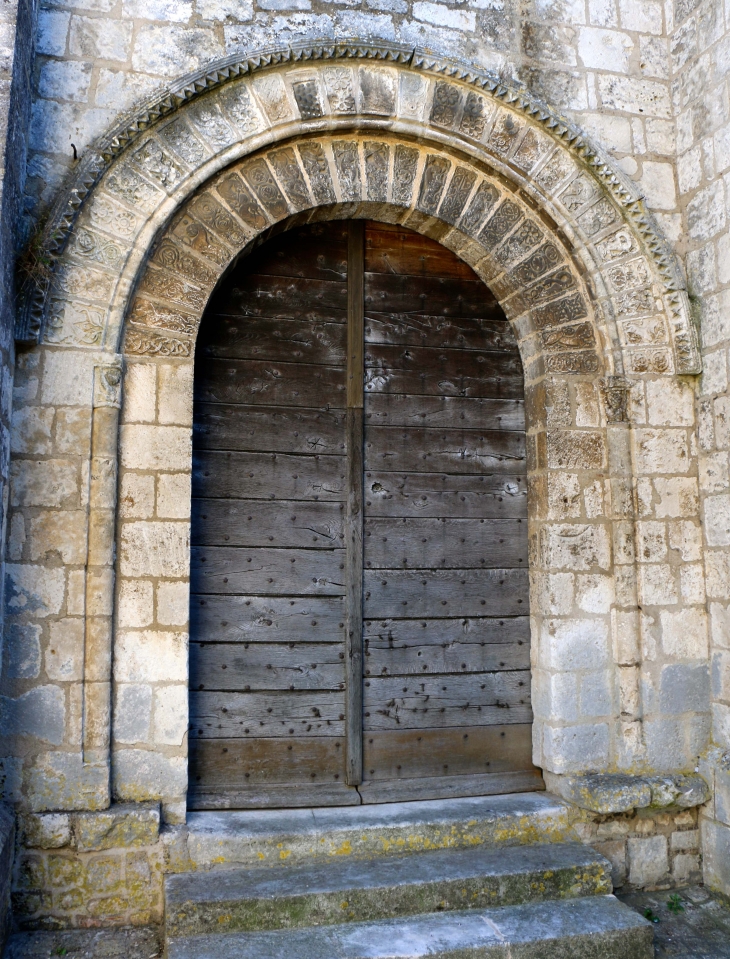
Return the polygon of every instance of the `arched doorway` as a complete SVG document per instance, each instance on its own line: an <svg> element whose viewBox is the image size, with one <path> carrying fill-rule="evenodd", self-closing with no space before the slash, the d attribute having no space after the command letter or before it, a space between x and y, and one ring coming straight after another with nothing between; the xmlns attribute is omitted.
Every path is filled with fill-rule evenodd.
<svg viewBox="0 0 730 959"><path fill-rule="evenodd" d="M197 343L195 375L190 664L190 806L195 809L339 804L469 795L540 788L541 778L531 761L531 732L524 380L515 338L497 300L468 266L440 245L405 228L368 221L330 221L284 232L235 265L219 284L204 315Z"/></svg>

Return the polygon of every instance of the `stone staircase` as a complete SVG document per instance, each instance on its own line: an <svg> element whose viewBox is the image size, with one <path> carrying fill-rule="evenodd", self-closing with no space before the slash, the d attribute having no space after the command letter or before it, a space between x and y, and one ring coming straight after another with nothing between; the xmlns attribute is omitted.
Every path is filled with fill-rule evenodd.
<svg viewBox="0 0 730 959"><path fill-rule="evenodd" d="M198 869L165 878L167 959L436 959L652 959L652 926L611 895L610 864L591 849L572 840L569 807L542 793L516 796L321 810L191 815L189 844Z"/></svg>

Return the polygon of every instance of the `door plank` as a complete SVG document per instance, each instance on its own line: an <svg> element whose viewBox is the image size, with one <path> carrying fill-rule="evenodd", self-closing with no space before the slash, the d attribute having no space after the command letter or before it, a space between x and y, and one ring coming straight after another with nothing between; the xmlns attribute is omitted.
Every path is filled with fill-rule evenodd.
<svg viewBox="0 0 730 959"><path fill-rule="evenodd" d="M191 703L190 727L195 729L196 738L232 738L261 737L288 738L298 735L314 737L327 736L344 736L344 693L318 690L303 692L273 691L251 692L221 692L198 689Z"/></svg>
<svg viewBox="0 0 730 959"><path fill-rule="evenodd" d="M425 617L433 616L446 618L483 615L500 616L520 615L527 612L529 592L527 569L509 569L505 570L433 570L425 572L413 570L365 571L364 576L365 593L364 608L366 618L391 618L420 616Z"/></svg>
<svg viewBox="0 0 730 959"><path fill-rule="evenodd" d="M303 648L296 644L289 645L257 644L252 648L245 648L239 643L228 644L192 642L190 646L190 684L195 687L201 684L208 690L258 691L286 690L290 691L311 689L336 691L344 689L344 655L338 643L319 644L309 643Z"/></svg>
<svg viewBox="0 0 730 959"><path fill-rule="evenodd" d="M365 335L367 344L381 344L407 346L429 346L442 349L449 348L468 350L497 350L507 352L517 352L516 340L509 324L505 322L501 308L497 306L478 319L467 317L454 317L430 313L409 313L366 311Z"/></svg>
<svg viewBox="0 0 730 959"><path fill-rule="evenodd" d="M473 474L524 471L526 464L525 439L521 432L441 430L434 429L375 427L366 430L366 461L369 469L419 470L452 474L464 473Z"/></svg>
<svg viewBox="0 0 730 959"><path fill-rule="evenodd" d="M445 473L382 471L367 470L365 479L366 509L369 516L390 516L399 517L411 515L441 518L463 518L476 517L489 518L526 517L527 484L525 475L506 474L464 475L450 475Z"/></svg>
<svg viewBox="0 0 730 959"><path fill-rule="evenodd" d="M273 501L202 499L195 498L192 502L192 546L217 545L288 548L330 549L344 546L344 503L277 500Z"/></svg>
<svg viewBox="0 0 730 959"><path fill-rule="evenodd" d="M192 496L223 499L310 500L343 501L345 486L345 456L299 455L212 451L193 451Z"/></svg>
<svg viewBox="0 0 730 959"><path fill-rule="evenodd" d="M342 595L344 588L344 550L324 550L237 548L206 546L193 548L191 552L191 590L195 593L244 593L310 595Z"/></svg>
<svg viewBox="0 0 730 959"><path fill-rule="evenodd" d="M479 775L418 778L399 780L365 782L358 790L363 804L440 799L506 794L544 790L545 786L539 769Z"/></svg>
<svg viewBox="0 0 730 959"><path fill-rule="evenodd" d="M253 316L287 319L316 319L324 316L345 322L347 304L346 283L338 279L326 280L317 278L277 277L254 273L236 278L235 285L229 287L225 310L219 300L215 307L217 315L229 315L242 318Z"/></svg>
<svg viewBox="0 0 730 959"><path fill-rule="evenodd" d="M446 349L428 346L404 347L388 344L367 343L365 353L365 370L374 376L376 371L389 372L416 372L426 376L434 377L436 382L445 381L445 385L437 391L437 395L448 394L452 391L446 387L446 382L468 381L476 389L479 383L490 384L499 377L507 378L515 377L522 382L521 362L518 353L505 353L501 351Z"/></svg>
<svg viewBox="0 0 730 959"><path fill-rule="evenodd" d="M494 299L482 282L475 277L473 281L435 276L421 277L415 282L413 276L365 272L365 312L436 313L451 316L480 318L492 311Z"/></svg>
<svg viewBox="0 0 730 959"><path fill-rule="evenodd" d="M491 568L498 565L504 568L527 567L527 525L518 519L494 520L423 518L408 517L399 520L388 518L367 518L364 530L364 551L366 567L375 569L436 568Z"/></svg>
<svg viewBox="0 0 730 959"><path fill-rule="evenodd" d="M427 277L440 276L473 283L475 279L475 273L464 261L460 260L449 251L435 243L424 244L423 239L419 234L411 233L400 228L390 230L382 228L380 224L369 223L366 235L365 258L365 268L368 273L394 274ZM485 288L485 301L491 294Z"/></svg>
<svg viewBox="0 0 730 959"><path fill-rule="evenodd" d="M513 725L469 726L444 729L390 730L373 730L364 737L364 761L369 781L421 777L451 776L532 769L532 725L526 723Z"/></svg>
<svg viewBox="0 0 730 959"><path fill-rule="evenodd" d="M399 426L467 431L476 430L525 431L524 401L520 399L509 400L477 397L441 396L426 397L389 393L385 394L371 393L368 397L366 420L367 428L386 426L393 427Z"/></svg>
<svg viewBox="0 0 730 959"><path fill-rule="evenodd" d="M525 646L529 649L530 633L529 616L497 618L487 617L448 619L406 619L364 620L364 639L371 654L375 655L377 650L389 648L395 650L401 648L439 646L446 648L457 645L465 646L491 644Z"/></svg>
<svg viewBox="0 0 730 959"><path fill-rule="evenodd" d="M224 403L266 406L289 406L314 408L326 406L343 407L345 396L345 379L343 369L337 366L309 365L279 361L264 361L209 358L195 381L194 393L197 400L210 403Z"/></svg>
<svg viewBox="0 0 730 959"><path fill-rule="evenodd" d="M323 807L361 804L361 799L357 789L338 782L306 784L300 783L282 784L268 783L248 788L227 788L223 783L213 790L199 788L205 780L201 777L203 781L199 784L190 783L188 794L188 808L192 810L208 810ZM190 762L192 770L197 768L195 756Z"/></svg>
<svg viewBox="0 0 730 959"><path fill-rule="evenodd" d="M266 783L315 783L325 781L337 782L344 779L344 738L307 737L283 739L261 738L244 740L238 739L197 739L193 736L190 741L190 749L199 775L207 790L219 784L229 789L252 787Z"/></svg>
<svg viewBox="0 0 730 959"><path fill-rule="evenodd" d="M435 674L460 673L476 673L501 670L530 670L530 652L527 644L519 645L515 642L495 643L464 643L393 646L380 643L377 647L366 641L365 648L365 676L407 675L420 676Z"/></svg>
<svg viewBox="0 0 730 959"><path fill-rule="evenodd" d="M345 328L340 318L321 317L316 321L299 319L295 320L265 317L243 317L212 314L207 319L218 326L215 342L201 344L202 354L207 357L223 359L252 360L263 360L279 362L296 362L320 365L343 365L345 360Z"/></svg>
<svg viewBox="0 0 730 959"><path fill-rule="evenodd" d="M191 596L190 625L191 635L197 642L258 643L315 643L330 642L337 644L344 642L344 606L342 597L266 597L244 594L204 596L196 595Z"/></svg>
<svg viewBox="0 0 730 959"><path fill-rule="evenodd" d="M345 410L335 410L277 407L272 408L226 404L210 404L201 402L196 405L193 433L195 450L255 451L313 454L345 454L344 426Z"/></svg>

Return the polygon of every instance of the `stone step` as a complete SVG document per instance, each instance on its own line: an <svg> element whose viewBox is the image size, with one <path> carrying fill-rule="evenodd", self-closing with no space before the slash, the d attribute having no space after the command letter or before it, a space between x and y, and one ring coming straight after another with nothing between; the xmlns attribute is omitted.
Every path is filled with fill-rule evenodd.
<svg viewBox="0 0 730 959"><path fill-rule="evenodd" d="M420 959L425 956L431 959L654 959L652 925L610 895L577 899L529 903L524 905L415 916L407 918L296 929L222 935L212 934L179 938L168 942L167 959Z"/></svg>
<svg viewBox="0 0 730 959"><path fill-rule="evenodd" d="M576 808L543 791L496 796L374 805L284 810L262 810L188 813L185 849L174 852L181 862L180 870L207 868L220 864L258 865L303 863L342 857L362 858L439 848L465 848L481 845L516 845L535 842L563 842L577 839L571 827L580 813Z"/></svg>
<svg viewBox="0 0 730 959"><path fill-rule="evenodd" d="M166 934L171 937L217 932L249 931L337 924L428 913L517 904L532 901L605 894L612 892L610 863L588 847L577 844L548 844L497 849L486 847L425 852L368 861L345 860L280 869L231 869L171 876L165 880Z"/></svg>

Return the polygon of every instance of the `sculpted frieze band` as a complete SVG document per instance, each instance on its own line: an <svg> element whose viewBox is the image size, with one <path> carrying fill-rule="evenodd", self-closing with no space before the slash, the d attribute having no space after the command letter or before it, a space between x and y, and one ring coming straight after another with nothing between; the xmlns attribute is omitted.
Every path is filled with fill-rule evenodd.
<svg viewBox="0 0 730 959"><path fill-rule="evenodd" d="M165 97L103 138L82 164L68 200L58 204L44 237L59 278L81 262L113 275L145 257L141 232L173 201L186 211L175 218L175 258L190 254L183 278L196 285L202 270L217 276L230 259L261 231L293 214L333 203L380 203L416 210L454 228L496 256L523 309L547 302L575 287L572 268L551 273L550 247L537 248L545 232L532 214L501 188L506 182L532 194L547 216L585 248L584 262L592 262L598 296L614 297L606 317L640 316L635 307L651 300L657 317L666 309L666 340L674 349L651 355L617 337L606 340L625 344L624 371L660 370L688 373L699 371L696 337L671 255L631 186L573 126L522 91L484 73L399 46L346 43L297 47L242 59L231 58L173 86ZM56 281L26 284L18 337L26 342L37 339L46 320L47 303ZM190 203L204 169L212 176L246 156L217 183L215 196L206 188ZM88 307L113 309L99 297L84 289L75 294ZM496 169L499 189L483 173L480 163ZM346 129L366 125L368 137L356 140ZM335 126L340 133L324 142L314 135ZM393 138L393 123L408 136L397 143Z"/></svg>

